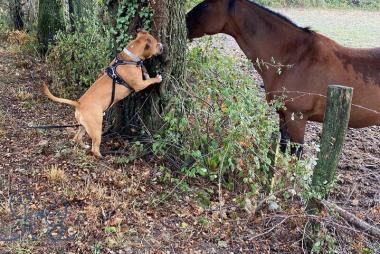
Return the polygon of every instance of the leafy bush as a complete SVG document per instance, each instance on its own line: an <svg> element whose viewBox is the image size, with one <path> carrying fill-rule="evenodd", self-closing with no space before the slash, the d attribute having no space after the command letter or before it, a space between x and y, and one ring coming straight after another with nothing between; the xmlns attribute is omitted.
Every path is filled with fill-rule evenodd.
<svg viewBox="0 0 380 254"><path fill-rule="evenodd" d="M1 8L0 9L0 40L2 40L6 39L7 35L7 31L9 30L9 23L10 21L6 11Z"/></svg>
<svg viewBox="0 0 380 254"><path fill-rule="evenodd" d="M56 44L50 46L50 50L48 53L47 62L49 66L49 70L55 86L59 89L61 93L65 93L78 92L79 89L74 87L78 86L82 89L89 87L95 81L102 69L110 63L112 49L110 49L111 41L111 37L102 24L96 17L92 18L82 18L75 21L76 30L72 34L62 31L58 32L55 38Z"/></svg>
<svg viewBox="0 0 380 254"><path fill-rule="evenodd" d="M150 31L153 13L151 9L148 5L140 9L139 8L140 3L136 0L122 0L119 4L115 27L111 27L111 31L112 35L116 38L116 45L118 50L122 50L122 49L132 38L130 34L126 33L126 29L130 28L129 26L133 23L136 13L141 20L139 25L146 30Z"/></svg>
<svg viewBox="0 0 380 254"><path fill-rule="evenodd" d="M350 6L357 6L366 9L371 10L376 9L380 9L380 0L350 0L349 3Z"/></svg>
<svg viewBox="0 0 380 254"><path fill-rule="evenodd" d="M188 66L191 78L190 83L181 87L175 87L176 95L172 96L172 109L164 116L165 124L165 133L154 137L153 151L160 156L173 156L175 161L182 161L181 170L187 175L193 177L199 175L208 177L214 181L223 175L231 176L228 184L232 186L232 179L238 176L253 190L258 190L258 185L266 183L266 174L270 166L269 151L271 147L271 133L278 131L277 117L273 117L277 105L269 106L252 79L243 71L248 62L242 66L233 58L224 56L216 49L212 50L199 47L195 47L188 53Z"/></svg>

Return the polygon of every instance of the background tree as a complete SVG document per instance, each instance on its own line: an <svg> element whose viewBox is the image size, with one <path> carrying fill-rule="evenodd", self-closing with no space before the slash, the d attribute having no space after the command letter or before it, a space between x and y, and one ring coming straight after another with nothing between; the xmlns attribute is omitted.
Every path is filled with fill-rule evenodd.
<svg viewBox="0 0 380 254"><path fill-rule="evenodd" d="M38 25L37 29L38 35L38 39L41 44L41 53L46 53L48 48L48 44L53 41L55 35L59 30L64 28L64 18L62 2L59 0L39 0L38 17Z"/></svg>
<svg viewBox="0 0 380 254"><path fill-rule="evenodd" d="M22 30L24 29L23 14L21 0L9 0L9 9L13 27L16 30Z"/></svg>
<svg viewBox="0 0 380 254"><path fill-rule="evenodd" d="M90 14L91 15L95 15L97 13L93 11L95 10L97 6L96 2L93 0L66 0L67 2L67 6L69 18L69 22L71 30L72 31L76 31L74 30L78 28L75 26L75 22L76 18L78 20L82 18L88 18Z"/></svg>
<svg viewBox="0 0 380 254"><path fill-rule="evenodd" d="M152 34L157 37L165 46L165 53L160 57L147 63L149 71L152 77L158 73L163 75L164 81L159 85L155 85L143 91L128 97L123 101L114 107L111 119L111 130L129 137L135 137L142 134L142 130L146 130L151 134L159 130L162 125L162 119L161 115L165 112L169 100L172 84L180 84L184 81L185 75L185 64L186 38L185 13L185 9L183 1L173 0L164 0L148 1L141 0L135 1L136 5L132 7L137 9L136 15L130 18L127 30L130 34L138 28L148 26L143 21L148 14L141 15L148 7L153 13L150 25Z"/></svg>
<svg viewBox="0 0 380 254"><path fill-rule="evenodd" d="M117 16L119 5L119 1L117 0L108 0L106 3L106 7L107 11L105 12L109 15L103 15L103 19L104 23L106 23L108 27L112 28L112 32L113 31L117 24ZM116 36L113 36L112 47L114 56L117 52L117 43Z"/></svg>

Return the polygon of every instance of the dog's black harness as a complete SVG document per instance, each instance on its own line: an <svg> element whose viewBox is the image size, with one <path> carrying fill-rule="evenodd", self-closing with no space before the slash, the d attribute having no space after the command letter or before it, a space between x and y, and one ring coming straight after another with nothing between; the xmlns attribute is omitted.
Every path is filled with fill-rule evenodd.
<svg viewBox="0 0 380 254"><path fill-rule="evenodd" d="M111 66L107 67L105 71L112 80L112 90L111 101L108 107L109 109L114 102L115 98L116 83L123 86L130 90L131 94L135 90L118 74L116 68L120 65L135 65L139 67L143 68L143 62L140 58L138 61L128 61L120 59L116 57L114 62Z"/></svg>

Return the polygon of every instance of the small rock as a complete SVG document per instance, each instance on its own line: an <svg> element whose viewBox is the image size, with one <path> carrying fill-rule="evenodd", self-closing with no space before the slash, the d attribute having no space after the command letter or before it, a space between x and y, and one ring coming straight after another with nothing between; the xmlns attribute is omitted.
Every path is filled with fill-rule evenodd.
<svg viewBox="0 0 380 254"><path fill-rule="evenodd" d="M279 205L276 203L278 202L272 201L269 203L268 209L273 212L274 211L280 210L278 209L280 208Z"/></svg>

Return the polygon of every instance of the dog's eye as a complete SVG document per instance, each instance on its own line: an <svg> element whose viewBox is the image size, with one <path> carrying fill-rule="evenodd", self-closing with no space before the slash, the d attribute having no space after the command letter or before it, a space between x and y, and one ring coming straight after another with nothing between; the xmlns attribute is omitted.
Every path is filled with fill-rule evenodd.
<svg viewBox="0 0 380 254"><path fill-rule="evenodd" d="M148 38L147 41L145 48L145 50L148 50L150 48L152 40Z"/></svg>

